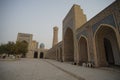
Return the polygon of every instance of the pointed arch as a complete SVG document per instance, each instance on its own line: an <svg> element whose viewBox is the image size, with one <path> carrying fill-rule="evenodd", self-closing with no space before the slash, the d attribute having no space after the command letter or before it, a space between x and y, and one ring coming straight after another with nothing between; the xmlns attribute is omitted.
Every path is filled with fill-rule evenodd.
<svg viewBox="0 0 120 80"><path fill-rule="evenodd" d="M42 52L40 52L39 58L42 58L40 59L44 58L44 53Z"/></svg>
<svg viewBox="0 0 120 80"><path fill-rule="evenodd" d="M120 65L120 54L119 47L116 35L116 31L115 31L114 27L112 27L109 25L100 25L96 31L94 35L95 42L96 52L96 56L94 56L98 58L97 59L98 66L103 66L116 65Z"/></svg>
<svg viewBox="0 0 120 80"><path fill-rule="evenodd" d="M34 58L38 58L38 52L36 50L34 53Z"/></svg>
<svg viewBox="0 0 120 80"><path fill-rule="evenodd" d="M67 61L74 61L74 45L73 32L71 28L67 28L64 36L64 60Z"/></svg>
<svg viewBox="0 0 120 80"><path fill-rule="evenodd" d="M82 65L82 63L87 63L88 61L88 49L87 38L85 36L81 36L79 40L78 45L79 49L78 47L79 55L79 64Z"/></svg>

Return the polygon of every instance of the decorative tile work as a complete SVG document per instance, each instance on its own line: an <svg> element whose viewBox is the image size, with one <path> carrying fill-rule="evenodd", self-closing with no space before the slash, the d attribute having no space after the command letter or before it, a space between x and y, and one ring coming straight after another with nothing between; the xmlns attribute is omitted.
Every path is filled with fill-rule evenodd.
<svg viewBox="0 0 120 80"><path fill-rule="evenodd" d="M108 24L113 26L114 28L116 26L115 23L113 15L112 14L108 16L101 20L102 21L96 22L97 23L93 25L92 28L93 33L94 33L100 24Z"/></svg>

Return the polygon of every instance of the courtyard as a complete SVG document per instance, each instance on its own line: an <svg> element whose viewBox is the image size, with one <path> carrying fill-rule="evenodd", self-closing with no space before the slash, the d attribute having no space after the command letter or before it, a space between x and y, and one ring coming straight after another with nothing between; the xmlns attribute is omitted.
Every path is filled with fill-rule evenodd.
<svg viewBox="0 0 120 80"><path fill-rule="evenodd" d="M111 69L99 68L90 68L79 66L73 65L69 63L64 62L62 63L54 60L42 59L29 59L25 58L27 59L23 59L11 61L0 61L0 80L120 80L120 71L118 70Z"/></svg>

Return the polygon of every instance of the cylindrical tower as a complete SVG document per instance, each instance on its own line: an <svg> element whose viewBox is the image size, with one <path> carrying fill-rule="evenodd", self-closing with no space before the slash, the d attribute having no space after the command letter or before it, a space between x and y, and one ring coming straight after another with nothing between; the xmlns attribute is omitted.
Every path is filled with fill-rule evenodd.
<svg viewBox="0 0 120 80"><path fill-rule="evenodd" d="M52 46L56 45L58 42L58 27L56 26L54 27L53 28L53 45Z"/></svg>

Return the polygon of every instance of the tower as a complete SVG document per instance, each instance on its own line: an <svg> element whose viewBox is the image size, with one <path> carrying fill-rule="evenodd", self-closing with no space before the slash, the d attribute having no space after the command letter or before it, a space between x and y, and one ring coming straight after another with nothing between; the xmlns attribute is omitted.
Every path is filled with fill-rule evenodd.
<svg viewBox="0 0 120 80"><path fill-rule="evenodd" d="M56 45L58 42L58 27L56 26L54 27L53 28L53 45L52 46Z"/></svg>
<svg viewBox="0 0 120 80"><path fill-rule="evenodd" d="M76 30L80 28L86 21L86 17L79 5L75 4L74 4L66 16L63 21L63 29L62 27L63 31L63 61L74 61L76 63L77 62L77 58L78 48L77 43Z"/></svg>

